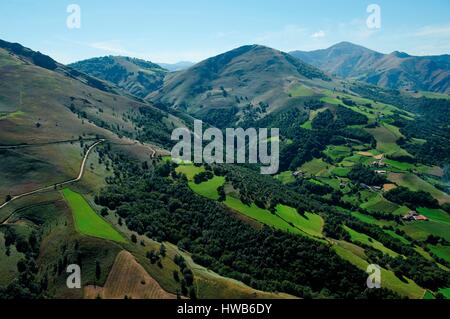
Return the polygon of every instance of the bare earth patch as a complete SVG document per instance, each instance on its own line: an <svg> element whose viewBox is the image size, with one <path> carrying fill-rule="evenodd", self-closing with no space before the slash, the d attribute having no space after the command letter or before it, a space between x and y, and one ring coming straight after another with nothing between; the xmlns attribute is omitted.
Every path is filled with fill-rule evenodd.
<svg viewBox="0 0 450 319"><path fill-rule="evenodd" d="M374 155L369 152L358 152L357 154L362 156L369 157L374 157Z"/></svg>
<svg viewBox="0 0 450 319"><path fill-rule="evenodd" d="M163 290L156 280L152 278L136 260L132 254L126 251L123 251L118 254L104 287L100 287L88 286L84 288L84 297L87 299L94 299L100 297L103 299L123 299L126 297L134 299L175 299L176 296Z"/></svg>
<svg viewBox="0 0 450 319"><path fill-rule="evenodd" d="M380 155L372 156L377 160L382 160L384 158L384 154L378 154Z"/></svg>
<svg viewBox="0 0 450 319"><path fill-rule="evenodd" d="M397 186L394 184L385 184L383 185L383 189L386 193L387 192L391 190L396 188Z"/></svg>

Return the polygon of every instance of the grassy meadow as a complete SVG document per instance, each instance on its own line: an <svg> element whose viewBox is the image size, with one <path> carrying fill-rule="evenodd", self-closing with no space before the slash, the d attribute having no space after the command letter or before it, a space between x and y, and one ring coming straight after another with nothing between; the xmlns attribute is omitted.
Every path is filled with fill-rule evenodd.
<svg viewBox="0 0 450 319"><path fill-rule="evenodd" d="M105 220L95 213L95 212L84 198L79 194L67 188L62 191L62 193L70 208L73 214L76 228L79 232L85 235L114 241L122 243L126 243L126 239Z"/></svg>

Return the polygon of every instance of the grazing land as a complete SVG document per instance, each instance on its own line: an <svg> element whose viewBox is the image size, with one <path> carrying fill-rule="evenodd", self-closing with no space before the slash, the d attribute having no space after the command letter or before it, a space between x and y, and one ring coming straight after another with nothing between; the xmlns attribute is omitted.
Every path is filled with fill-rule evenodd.
<svg viewBox="0 0 450 319"><path fill-rule="evenodd" d="M67 188L62 191L62 193L72 212L74 217L76 229L82 234L95 237L114 241L122 243L126 243L126 241L122 235L96 213L84 198L79 194Z"/></svg>

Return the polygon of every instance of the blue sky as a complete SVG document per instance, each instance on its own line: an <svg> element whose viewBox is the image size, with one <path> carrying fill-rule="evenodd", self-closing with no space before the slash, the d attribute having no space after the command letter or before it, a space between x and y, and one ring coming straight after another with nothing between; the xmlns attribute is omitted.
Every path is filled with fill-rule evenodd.
<svg viewBox="0 0 450 319"><path fill-rule="evenodd" d="M198 61L245 44L261 44L285 51L296 50L310 50L324 48L341 41L350 41L386 53L397 50L419 55L450 54L450 0L411 1L401 0L313 0L167 0L163 1L145 0L89 0L15 0L11 1L1 0L0 5L0 39L16 42L50 55L63 64L95 56L114 55L127 55L142 58L156 62ZM68 4L78 4L81 9L81 29L70 29L65 25L68 15L66 11ZM369 29L365 23L369 15L366 11L368 4L377 3L381 9L381 29Z"/></svg>

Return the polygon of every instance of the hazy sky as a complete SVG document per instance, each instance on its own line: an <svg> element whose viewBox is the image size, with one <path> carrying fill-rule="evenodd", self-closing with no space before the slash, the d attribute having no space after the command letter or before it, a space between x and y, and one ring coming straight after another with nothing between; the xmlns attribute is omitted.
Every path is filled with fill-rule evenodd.
<svg viewBox="0 0 450 319"><path fill-rule="evenodd" d="M386 53L398 50L418 55L437 54L450 54L450 0L411 1L407 0L375 0L371 1L353 0L193 0L167 0L163 1L145 0L69 0L0 0L0 39L16 42L50 55L62 64L96 56L113 55L127 55L142 58L156 62L198 61L245 44L261 44L285 51L296 50L310 50L324 48L341 41L349 41ZM365 23L369 15L365 10L373 2L381 7L381 29L369 29ZM65 23L69 15L66 11L69 4L78 4L81 9L81 29L69 29Z"/></svg>

